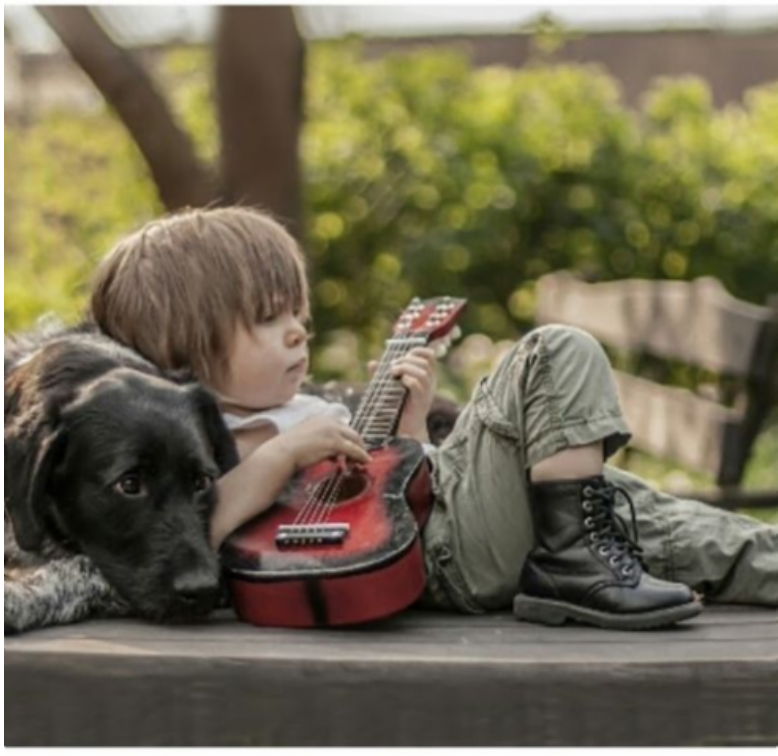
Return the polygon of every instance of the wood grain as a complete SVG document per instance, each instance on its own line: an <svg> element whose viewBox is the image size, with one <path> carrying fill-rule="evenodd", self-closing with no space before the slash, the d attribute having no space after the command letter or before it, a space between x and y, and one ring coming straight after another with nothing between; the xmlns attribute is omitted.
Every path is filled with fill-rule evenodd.
<svg viewBox="0 0 778 756"><path fill-rule="evenodd" d="M365 629L346 631L286 631L259 629L237 623L227 614L198 627L159 628L137 622L101 622L44 631L5 641L5 745L136 746L259 746L631 745L778 744L778 617L774 610L710 608L701 617L673 629L639 633L613 632L581 627L548 628L519 623L506 614L471 617L415 611Z"/></svg>

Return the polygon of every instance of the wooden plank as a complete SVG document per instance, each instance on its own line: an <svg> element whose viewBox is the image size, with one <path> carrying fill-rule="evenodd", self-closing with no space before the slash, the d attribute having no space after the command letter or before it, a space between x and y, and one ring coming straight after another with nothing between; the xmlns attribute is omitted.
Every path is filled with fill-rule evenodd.
<svg viewBox="0 0 778 756"><path fill-rule="evenodd" d="M638 279L592 284L580 281L568 272L563 271L541 277L538 282L538 302L536 318L539 323L562 323L583 328L605 344L627 350L648 351L659 357L679 360L732 376L767 379L772 346L765 346L766 333L772 329L773 311L768 307L762 307L738 300L731 296L716 278L704 277L691 282L642 280Z"/></svg>
<svg viewBox="0 0 778 756"><path fill-rule="evenodd" d="M550 628L518 623L505 613L475 618L415 611L359 631L267 631L237 623L225 614L202 626L162 628L135 622L100 622L50 630L5 640L5 744L47 746L457 746L597 746L775 744L778 740L778 628L775 611L711 608L699 618L673 629L641 633L618 633L582 627Z"/></svg>
<svg viewBox="0 0 778 756"><path fill-rule="evenodd" d="M636 448L673 461L678 464L713 475L719 482L730 482L723 478L722 463L727 432L741 420L737 412L697 396L688 390L662 386L619 371L614 371L623 411L633 434L632 445Z"/></svg>

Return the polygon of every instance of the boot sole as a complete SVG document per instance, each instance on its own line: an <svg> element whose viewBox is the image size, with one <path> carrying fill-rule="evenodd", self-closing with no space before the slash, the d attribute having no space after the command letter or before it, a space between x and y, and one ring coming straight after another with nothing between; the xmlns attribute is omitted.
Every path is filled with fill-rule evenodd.
<svg viewBox="0 0 778 756"><path fill-rule="evenodd" d="M624 630L644 630L665 627L697 616L703 611L703 605L697 601L656 611L630 614L613 614L586 608L563 602L536 598L520 594L514 600L514 614L519 620L552 626L560 626L569 621L590 625L605 629Z"/></svg>

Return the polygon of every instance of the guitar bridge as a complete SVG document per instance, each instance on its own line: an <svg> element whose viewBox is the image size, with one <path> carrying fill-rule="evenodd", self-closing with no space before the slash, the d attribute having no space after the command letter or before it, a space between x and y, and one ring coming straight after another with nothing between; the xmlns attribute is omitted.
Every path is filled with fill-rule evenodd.
<svg viewBox="0 0 778 756"><path fill-rule="evenodd" d="M343 544L350 531L350 525L346 523L332 523L328 524L308 525L283 525L279 527L275 540L278 548L305 547L312 547L324 545L339 545Z"/></svg>

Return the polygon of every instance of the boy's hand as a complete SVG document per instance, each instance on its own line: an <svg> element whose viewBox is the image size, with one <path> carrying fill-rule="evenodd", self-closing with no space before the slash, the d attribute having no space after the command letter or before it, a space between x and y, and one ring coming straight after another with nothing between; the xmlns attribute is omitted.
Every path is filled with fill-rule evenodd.
<svg viewBox="0 0 778 756"><path fill-rule="evenodd" d="M302 469L328 458L344 455L357 462L368 463L371 459L364 442L359 434L345 423L330 416L319 415L300 423L278 436L270 442L274 443L293 461L295 470Z"/></svg>
<svg viewBox="0 0 778 756"><path fill-rule="evenodd" d="M437 383L437 360L435 351L428 347L415 347L406 355L394 361L392 370L394 377L401 381L405 387L409 389L409 394L398 426L397 435L412 438L424 443L429 443L429 438L426 420L434 400ZM370 362L368 367L372 375L377 367L377 362Z"/></svg>

